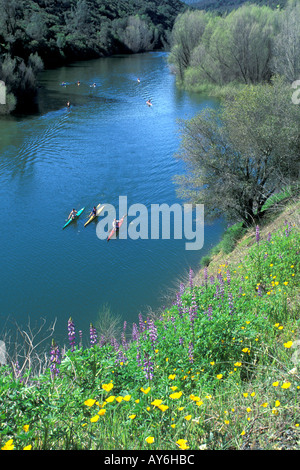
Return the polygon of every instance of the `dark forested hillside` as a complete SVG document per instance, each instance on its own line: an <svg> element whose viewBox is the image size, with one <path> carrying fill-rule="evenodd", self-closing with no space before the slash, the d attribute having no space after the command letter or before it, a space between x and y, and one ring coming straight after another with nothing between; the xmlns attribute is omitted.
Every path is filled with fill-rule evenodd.
<svg viewBox="0 0 300 470"><path fill-rule="evenodd" d="M286 4L288 0L255 0L251 1L247 0L184 0L184 4L185 3L193 7L198 9L202 9L208 11L217 11L221 13L230 11L240 6L245 3L250 3L262 6L263 4L272 8L277 8L278 4L282 9Z"/></svg>
<svg viewBox="0 0 300 470"><path fill-rule="evenodd" d="M74 60L79 60L120 53L130 53L141 52L163 47L168 43L169 36L176 17L187 7L179 0L37 0L0 0L0 79L5 81L9 93L7 111L14 108L17 102L30 101L35 92L35 76L42 66L46 68L59 65Z"/></svg>

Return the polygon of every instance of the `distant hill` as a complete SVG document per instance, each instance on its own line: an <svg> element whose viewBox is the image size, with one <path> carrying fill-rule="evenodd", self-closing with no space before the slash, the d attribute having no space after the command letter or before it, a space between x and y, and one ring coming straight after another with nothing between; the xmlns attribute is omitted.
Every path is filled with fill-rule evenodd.
<svg viewBox="0 0 300 470"><path fill-rule="evenodd" d="M194 8L201 9L208 11L213 11L211 10L222 12L229 11L236 8L240 7L243 3L251 3L262 6L262 5L266 5L272 8L276 8L278 5L282 8L287 4L287 0L243 0L184 0L184 3Z"/></svg>

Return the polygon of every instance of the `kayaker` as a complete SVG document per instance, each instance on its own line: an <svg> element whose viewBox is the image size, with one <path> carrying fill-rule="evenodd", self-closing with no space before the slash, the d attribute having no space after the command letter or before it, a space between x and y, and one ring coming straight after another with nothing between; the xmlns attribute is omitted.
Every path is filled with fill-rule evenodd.
<svg viewBox="0 0 300 470"><path fill-rule="evenodd" d="M113 224L112 223L114 230L115 228L115 230L119 228L120 221L116 219L114 219Z"/></svg>
<svg viewBox="0 0 300 470"><path fill-rule="evenodd" d="M140 83L140 78L137 78L137 82Z"/></svg>
<svg viewBox="0 0 300 470"><path fill-rule="evenodd" d="M97 214L97 210L95 206L94 206L91 212L88 217L92 217L93 215L96 216Z"/></svg>
<svg viewBox="0 0 300 470"><path fill-rule="evenodd" d="M77 85L79 86L80 85L80 81L77 81Z"/></svg>
<svg viewBox="0 0 300 470"><path fill-rule="evenodd" d="M74 207L68 217L68 219L72 218L73 219L75 218L77 214L77 209L76 211Z"/></svg>
<svg viewBox="0 0 300 470"><path fill-rule="evenodd" d="M70 108L70 101L67 102L67 107Z"/></svg>
<svg viewBox="0 0 300 470"><path fill-rule="evenodd" d="M149 106L152 106L151 99L148 99L149 100L145 103Z"/></svg>

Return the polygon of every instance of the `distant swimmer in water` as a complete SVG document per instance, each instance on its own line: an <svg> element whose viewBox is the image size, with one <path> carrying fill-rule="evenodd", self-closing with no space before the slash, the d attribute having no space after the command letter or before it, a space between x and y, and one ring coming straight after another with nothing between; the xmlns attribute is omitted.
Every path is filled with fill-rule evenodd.
<svg viewBox="0 0 300 470"><path fill-rule="evenodd" d="M66 86L66 82L63 81L61 84L61 86Z"/></svg>
<svg viewBox="0 0 300 470"><path fill-rule="evenodd" d="M67 102L67 107L70 108L70 101Z"/></svg>
<svg viewBox="0 0 300 470"><path fill-rule="evenodd" d="M146 103L148 106L152 106L151 99L148 99L148 101L146 101Z"/></svg>
<svg viewBox="0 0 300 470"><path fill-rule="evenodd" d="M80 81L77 81L77 85L79 86L80 85Z"/></svg>
<svg viewBox="0 0 300 470"><path fill-rule="evenodd" d="M137 82L140 83L140 78L137 78Z"/></svg>
<svg viewBox="0 0 300 470"><path fill-rule="evenodd" d="M92 83L94 84L90 85L90 87L94 87L95 88L96 87L96 83Z"/></svg>

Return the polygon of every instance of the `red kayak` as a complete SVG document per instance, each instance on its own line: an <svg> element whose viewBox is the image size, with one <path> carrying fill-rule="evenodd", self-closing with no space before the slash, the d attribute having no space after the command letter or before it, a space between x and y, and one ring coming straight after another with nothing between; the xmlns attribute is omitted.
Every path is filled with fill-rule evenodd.
<svg viewBox="0 0 300 470"><path fill-rule="evenodd" d="M123 219L120 219L118 227L112 229L107 238L107 241L109 241L115 233L117 233L121 227L122 223L123 225L124 218L127 216L125 215L121 218Z"/></svg>

